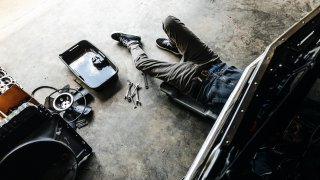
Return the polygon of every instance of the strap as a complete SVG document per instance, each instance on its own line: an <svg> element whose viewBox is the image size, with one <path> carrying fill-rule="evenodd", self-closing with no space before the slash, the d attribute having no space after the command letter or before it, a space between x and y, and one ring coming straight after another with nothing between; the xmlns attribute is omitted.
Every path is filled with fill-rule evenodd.
<svg viewBox="0 0 320 180"><path fill-rule="evenodd" d="M211 74L217 70L225 65L227 63L219 63L215 64L210 68L208 73Z"/></svg>

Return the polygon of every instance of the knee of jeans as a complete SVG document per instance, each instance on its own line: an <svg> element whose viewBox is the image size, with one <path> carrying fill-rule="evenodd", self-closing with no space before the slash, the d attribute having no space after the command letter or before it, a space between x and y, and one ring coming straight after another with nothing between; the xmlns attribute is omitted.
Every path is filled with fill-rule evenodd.
<svg viewBox="0 0 320 180"><path fill-rule="evenodd" d="M171 27L172 27L172 25L176 24L176 21L179 20L175 17L171 15L170 15L168 16L167 16L163 22L163 27L165 30Z"/></svg>
<svg viewBox="0 0 320 180"><path fill-rule="evenodd" d="M142 71L143 67L142 63L141 62L137 62L136 61L135 66L138 70Z"/></svg>
<svg viewBox="0 0 320 180"><path fill-rule="evenodd" d="M138 70L143 71L145 71L146 65L145 66L145 61L144 60L148 59L146 58L141 57L135 60L135 66Z"/></svg>

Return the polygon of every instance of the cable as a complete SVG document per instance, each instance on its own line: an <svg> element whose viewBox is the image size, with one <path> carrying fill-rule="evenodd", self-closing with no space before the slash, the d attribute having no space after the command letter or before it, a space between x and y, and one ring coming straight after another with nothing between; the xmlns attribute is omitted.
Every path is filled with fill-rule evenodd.
<svg viewBox="0 0 320 180"><path fill-rule="evenodd" d="M35 96L34 95L38 90L46 88L49 89L57 90L57 89L51 86L42 86L38 87L32 91L31 96Z"/></svg>

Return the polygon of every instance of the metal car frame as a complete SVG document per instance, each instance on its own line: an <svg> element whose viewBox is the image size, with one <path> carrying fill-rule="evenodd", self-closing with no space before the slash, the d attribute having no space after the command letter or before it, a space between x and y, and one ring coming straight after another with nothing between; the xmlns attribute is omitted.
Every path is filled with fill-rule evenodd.
<svg viewBox="0 0 320 180"><path fill-rule="evenodd" d="M304 98L318 77L320 73L320 7L317 7L298 22L267 47L263 54L262 54L245 69L239 81L222 110L185 177L186 180L193 179L223 179L227 177L230 179L236 179L242 176L246 170L246 165L248 165L255 152L268 135L276 132L283 131L290 121Z"/></svg>

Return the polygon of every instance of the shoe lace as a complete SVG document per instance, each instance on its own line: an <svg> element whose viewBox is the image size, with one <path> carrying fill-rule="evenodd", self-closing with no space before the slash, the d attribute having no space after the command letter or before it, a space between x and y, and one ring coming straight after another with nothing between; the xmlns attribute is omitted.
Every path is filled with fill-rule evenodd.
<svg viewBox="0 0 320 180"><path fill-rule="evenodd" d="M122 41L123 45L126 45L127 47L129 40L126 38L120 37L119 39L121 43Z"/></svg>
<svg viewBox="0 0 320 180"><path fill-rule="evenodd" d="M174 47L169 40L167 40L167 39L162 42L167 46Z"/></svg>
<svg viewBox="0 0 320 180"><path fill-rule="evenodd" d="M120 37L119 40L122 44L128 47L129 46L133 44L139 44L139 41L135 40L131 40L127 38L123 37Z"/></svg>

